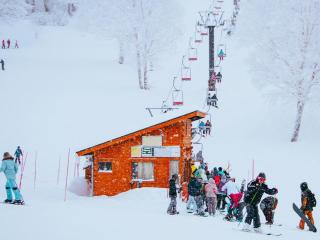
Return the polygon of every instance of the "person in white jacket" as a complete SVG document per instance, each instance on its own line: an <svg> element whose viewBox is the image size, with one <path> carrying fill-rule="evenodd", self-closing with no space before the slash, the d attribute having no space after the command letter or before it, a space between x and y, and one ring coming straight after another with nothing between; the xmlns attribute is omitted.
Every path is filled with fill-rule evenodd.
<svg viewBox="0 0 320 240"><path fill-rule="evenodd" d="M222 191L226 191L227 195L229 198L231 202L229 207L227 216L224 218L227 220L231 220L231 219L233 215L233 210L237 208L241 199L243 194L235 182L235 178L231 178L222 188Z"/></svg>

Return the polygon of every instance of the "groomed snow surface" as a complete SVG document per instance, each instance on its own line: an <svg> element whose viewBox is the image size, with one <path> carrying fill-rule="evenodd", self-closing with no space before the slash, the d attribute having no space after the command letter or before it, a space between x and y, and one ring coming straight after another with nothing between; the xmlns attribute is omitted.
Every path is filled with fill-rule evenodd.
<svg viewBox="0 0 320 240"><path fill-rule="evenodd" d="M13 151L20 144L28 154L22 186L22 193L26 202L25 206L0 205L1 239L28 240L99 239L193 239L206 238L241 239L268 239L274 237L238 231L238 224L223 221L221 216L204 218L187 214L184 203L178 202L179 216L170 216L165 213L169 202L166 189L147 188L130 191L114 197L87 197L75 195L70 190L64 203L64 189L68 148L75 151L150 125L186 112L203 109L206 90L208 62L206 41L199 48L199 61L192 66L193 81L183 84L186 105L181 110L164 115L158 114L152 120L144 108L152 106L159 107L170 89L173 75L179 71L181 57L188 44L188 36L192 33L197 11L206 7L209 1L205 1L199 6L197 1L192 1L186 6L183 26L187 29L174 50L159 57L154 72L150 73L152 91L145 92L138 90L134 58L130 57L124 65L117 64L117 47L116 42L69 27L37 27L28 23L20 23L14 26L1 26L0 38L19 39L21 49L1 50L0 55L6 62L6 71L0 73L0 100L1 116L0 152ZM301 131L301 141L295 144L289 143L294 117L295 104L281 106L268 103L253 85L246 52L250 50L250 45L245 45L240 41L245 33L239 30L228 41L228 55L222 69L223 81L218 87L219 109L210 110L213 127L212 137L203 139L204 156L210 167L231 165L231 173L240 183L242 179L250 179L252 174L252 161L255 160L255 175L260 171L265 171L268 185L279 188L279 203L274 222L283 224L283 227L263 227L266 232L283 233L279 238L288 240L319 239L319 234L296 229L299 219L292 210L292 202L300 203L300 182L307 181L312 191L319 197L320 189L318 176L320 151L319 147L320 123L318 110L309 106L306 110ZM74 192L81 184L81 180L74 178L74 157L72 153L69 177L70 189ZM57 185L58 158L61 157L61 174ZM320 213L317 207L313 214L318 225ZM36 151L38 156L36 179L34 183ZM5 200L5 190L3 186L0 190L0 198ZM1 173L0 182L4 186L5 180Z"/></svg>

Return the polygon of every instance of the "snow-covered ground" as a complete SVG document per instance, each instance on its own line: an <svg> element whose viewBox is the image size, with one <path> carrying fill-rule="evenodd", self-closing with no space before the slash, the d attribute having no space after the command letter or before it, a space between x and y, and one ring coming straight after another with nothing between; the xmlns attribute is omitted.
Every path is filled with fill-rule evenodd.
<svg viewBox="0 0 320 240"><path fill-rule="evenodd" d="M97 34L86 33L71 27L41 27L21 22L13 26L0 26L0 39L5 38L19 39L20 49L0 50L0 57L6 59L6 71L0 73L0 106L2 113L0 128L0 152L8 151L13 152L19 144L28 154L22 192L27 205L22 207L1 204L0 225L7 231L2 231L2 239L83 239L103 237L117 239L193 239L201 237L209 237L251 239L266 239L266 236L244 233L237 230L239 224L222 221L222 216L202 218L186 214L184 203L178 202L181 215L168 217L166 210L169 201L166 190L146 188L127 192L114 197L80 197L68 192L67 202L63 201L68 147L72 152L104 141L195 109L203 110L207 81L208 61L206 40L199 48L199 61L192 65L193 81L183 84L185 105L181 110L150 117L144 107L159 107L171 88L173 75L179 71L181 58L188 44L188 38L193 30L198 11L206 8L210 1L193 1L179 1L184 7L183 25L184 32L175 49L159 58L154 72L151 72L151 91L139 91L134 60L130 58L125 65L117 64L117 43ZM319 239L319 234L296 230L299 219L291 209L292 202L300 203L299 183L308 181L311 189L319 196L320 187L318 183L320 122L318 109L306 109L301 132L301 141L293 144L289 142L293 121L295 106L269 104L252 83L252 74L247 54L251 47L242 41L244 32L237 28L232 38L220 41L228 44L228 55L222 67L223 83L218 87L219 109L210 110L213 127L213 136L203 140L204 156L210 167L231 165L231 174L239 180L251 178L252 161L255 160L255 175L260 171L266 172L268 185L279 188L279 206L275 218L283 227L273 227L272 232L282 232L281 240ZM56 185L59 156L62 160L60 182ZM69 182L74 179L74 157L72 153ZM37 151L37 179L34 187L34 163ZM320 210L316 209L314 215L317 224ZM4 188L0 188L0 198L5 198ZM6 181L1 174L0 185Z"/></svg>

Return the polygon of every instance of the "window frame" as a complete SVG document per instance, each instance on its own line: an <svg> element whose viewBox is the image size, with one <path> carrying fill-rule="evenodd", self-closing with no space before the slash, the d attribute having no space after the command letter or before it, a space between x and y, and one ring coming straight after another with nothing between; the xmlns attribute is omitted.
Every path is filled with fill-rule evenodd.
<svg viewBox="0 0 320 240"><path fill-rule="evenodd" d="M98 164L98 173L113 173L113 164L111 160L105 160L103 161L99 161ZM111 170L101 170L100 168L100 164L107 164L109 163L111 167Z"/></svg>
<svg viewBox="0 0 320 240"><path fill-rule="evenodd" d="M136 160L131 162L131 181L134 182L154 182L155 180L155 165L154 161L136 161ZM149 179L143 179L138 177L134 179L133 176L133 164L148 164L146 163L151 163L152 165L152 175L153 177ZM138 176L138 171L137 174Z"/></svg>

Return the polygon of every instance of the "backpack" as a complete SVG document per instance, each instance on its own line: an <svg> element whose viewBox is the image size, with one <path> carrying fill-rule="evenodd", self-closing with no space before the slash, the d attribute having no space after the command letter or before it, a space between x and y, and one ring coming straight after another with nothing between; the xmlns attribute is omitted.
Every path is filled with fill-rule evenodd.
<svg viewBox="0 0 320 240"><path fill-rule="evenodd" d="M316 199L314 194L310 192L309 197L309 202L311 207L316 207L316 202L317 204Z"/></svg>

